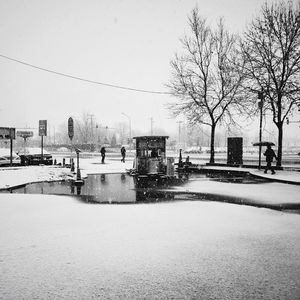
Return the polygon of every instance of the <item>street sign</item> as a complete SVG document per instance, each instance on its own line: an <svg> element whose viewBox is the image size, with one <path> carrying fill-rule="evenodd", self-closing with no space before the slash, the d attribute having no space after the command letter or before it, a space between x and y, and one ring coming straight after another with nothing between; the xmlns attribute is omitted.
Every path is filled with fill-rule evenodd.
<svg viewBox="0 0 300 300"><path fill-rule="evenodd" d="M0 139L15 139L15 128L4 127L0 127Z"/></svg>
<svg viewBox="0 0 300 300"><path fill-rule="evenodd" d="M39 136L47 136L47 120L39 120Z"/></svg>
<svg viewBox="0 0 300 300"><path fill-rule="evenodd" d="M5 139L9 139L10 141L10 166L12 166L13 152L13 139L15 139L15 128L4 127L0 127L0 140Z"/></svg>
<svg viewBox="0 0 300 300"><path fill-rule="evenodd" d="M72 118L71 116L68 120L68 134L70 139L72 140L72 139L74 135L74 123Z"/></svg>
<svg viewBox="0 0 300 300"><path fill-rule="evenodd" d="M17 131L17 136L20 137L24 138L33 137L33 131Z"/></svg>

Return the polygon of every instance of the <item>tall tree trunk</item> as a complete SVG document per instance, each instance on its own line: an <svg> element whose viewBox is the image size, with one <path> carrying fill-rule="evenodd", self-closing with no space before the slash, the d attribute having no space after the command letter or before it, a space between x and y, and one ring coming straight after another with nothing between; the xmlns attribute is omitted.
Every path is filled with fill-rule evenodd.
<svg viewBox="0 0 300 300"><path fill-rule="evenodd" d="M280 166L281 166L282 162L282 149L283 133L283 122L280 122L276 124L278 128L278 145L277 160L277 164L275 165Z"/></svg>
<svg viewBox="0 0 300 300"><path fill-rule="evenodd" d="M215 162L214 157L215 152L214 148L215 134L215 129L216 125L214 124L212 124L211 129L211 135L210 150L210 163L214 163Z"/></svg>

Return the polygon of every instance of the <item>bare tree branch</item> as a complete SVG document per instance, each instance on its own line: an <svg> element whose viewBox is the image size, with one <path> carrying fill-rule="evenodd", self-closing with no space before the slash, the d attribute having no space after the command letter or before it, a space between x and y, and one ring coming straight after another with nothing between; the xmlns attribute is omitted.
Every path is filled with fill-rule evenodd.
<svg viewBox="0 0 300 300"><path fill-rule="evenodd" d="M277 164L281 166L282 154L283 126L285 118L296 108L297 100L300 96L300 2L296 3L283 1L273 4L265 4L262 8L260 16L253 20L248 29L245 33L242 47L246 61L245 72L254 89L263 91L265 100L265 104L272 113L272 118L278 129L278 159Z"/></svg>
<svg viewBox="0 0 300 300"><path fill-rule="evenodd" d="M169 106L175 116L184 115L191 124L204 124L211 127L211 141L210 162L214 163L214 143L216 124L223 122L233 124L235 123L235 112L246 111L246 102L247 98L243 98L244 88L242 84L245 78L244 72L241 72L242 62L240 61L242 57L237 50L237 37L230 34L225 28L223 20L220 19L215 30L208 26L205 19L201 17L197 8L194 8L188 20L190 32L181 41L183 48L181 55L176 54L174 59L171 62L172 76L167 86L175 98L179 99L176 103ZM240 109L244 106L244 110Z"/></svg>

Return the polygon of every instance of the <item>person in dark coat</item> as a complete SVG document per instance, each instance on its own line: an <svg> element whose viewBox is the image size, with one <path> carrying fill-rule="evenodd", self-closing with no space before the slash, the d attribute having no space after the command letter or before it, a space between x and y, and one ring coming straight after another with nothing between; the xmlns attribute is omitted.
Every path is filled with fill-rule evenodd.
<svg viewBox="0 0 300 300"><path fill-rule="evenodd" d="M102 158L101 163L104 164L106 150L105 147L102 147L100 151Z"/></svg>
<svg viewBox="0 0 300 300"><path fill-rule="evenodd" d="M271 170L272 174L275 174L274 168L272 166L273 159L274 157L277 161L277 157L274 151L271 147L271 145L267 145L267 148L264 154L266 157L266 161L267 163L264 173L267 173L268 170Z"/></svg>
<svg viewBox="0 0 300 300"><path fill-rule="evenodd" d="M124 146L122 146L121 149L121 153L122 157L121 162L125 163L126 150Z"/></svg>

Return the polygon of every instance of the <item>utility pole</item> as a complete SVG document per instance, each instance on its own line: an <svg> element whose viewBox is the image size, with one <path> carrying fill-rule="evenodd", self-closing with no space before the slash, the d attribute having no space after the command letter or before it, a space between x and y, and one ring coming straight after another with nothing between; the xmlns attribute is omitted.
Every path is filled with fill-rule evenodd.
<svg viewBox="0 0 300 300"><path fill-rule="evenodd" d="M259 130L259 143L261 143L262 139L262 122L263 110L263 106L264 98L262 90L261 92L258 92L258 97L259 101L258 103L258 107L260 111L260 115ZM261 145L259 145L259 171L261 168Z"/></svg>
<svg viewBox="0 0 300 300"><path fill-rule="evenodd" d="M90 126L91 134L90 132L91 138L91 145L90 149L92 152L92 146L94 143L93 127L93 120L94 116L95 115L91 114L86 115L88 116L89 119L90 117Z"/></svg>

